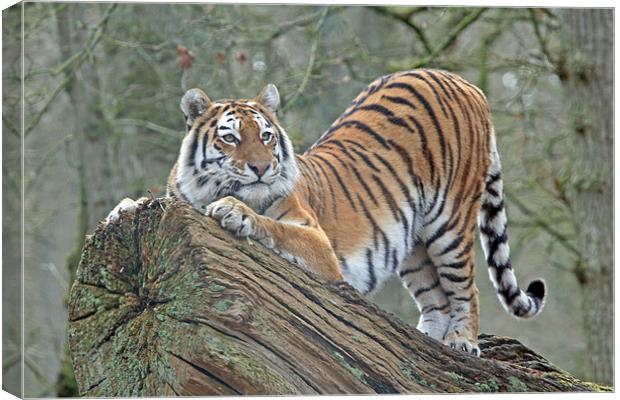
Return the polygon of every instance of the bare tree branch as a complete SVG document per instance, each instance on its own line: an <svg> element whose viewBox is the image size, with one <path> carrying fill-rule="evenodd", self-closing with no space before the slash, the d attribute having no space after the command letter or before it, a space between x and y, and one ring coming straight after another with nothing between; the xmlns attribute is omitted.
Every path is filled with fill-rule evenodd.
<svg viewBox="0 0 620 400"><path fill-rule="evenodd" d="M422 29L416 24L411 19L413 15L425 9L421 7L414 10L404 14L402 13L398 13L386 7L372 7L372 11L373 10L378 13L384 15L389 16L400 21L411 28L414 32L422 44L428 56L433 53L433 49L428 40Z"/></svg>
<svg viewBox="0 0 620 400"><path fill-rule="evenodd" d="M426 66L436 59L440 55L455 41L462 32L479 18L488 8L480 8L472 11L462 18L456 25L446 36L444 40L426 56L408 64L396 64L390 67L391 70L404 70L420 68Z"/></svg>
<svg viewBox="0 0 620 400"><path fill-rule="evenodd" d="M558 231L550 224L541 217L531 210L520 200L518 196L513 195L510 191L505 190L505 194L512 204L514 204L524 214L531 218L532 224L539 227L555 239L557 239L559 244L579 259L581 258L581 252L571 244L569 239L565 235Z"/></svg>
<svg viewBox="0 0 620 400"><path fill-rule="evenodd" d="M316 26L314 30L314 40L311 47L309 60L301 83L297 90L286 100L285 105L281 108L284 110L290 107L299 97L304 91L307 85L314 66L320 37L320 32L323 26L330 9L328 6L323 9L321 17Z"/></svg>
<svg viewBox="0 0 620 400"><path fill-rule="evenodd" d="M30 123L23 133L26 137L38 124L43 116L60 93L67 88L75 76L79 68L86 59L92 55L92 51L96 46L100 40L110 16L116 8L118 4L113 4L106 9L104 14L87 39L85 47L69 58L54 70L53 74L56 75L66 70L70 66L74 67L70 71L66 72L66 77L58 87L54 90L40 110L34 115Z"/></svg>

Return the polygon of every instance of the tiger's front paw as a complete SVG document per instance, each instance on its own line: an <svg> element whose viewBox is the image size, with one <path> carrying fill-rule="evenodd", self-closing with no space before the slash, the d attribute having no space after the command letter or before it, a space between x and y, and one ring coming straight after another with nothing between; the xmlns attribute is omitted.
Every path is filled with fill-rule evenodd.
<svg viewBox="0 0 620 400"><path fill-rule="evenodd" d="M219 221L222 227L240 237L247 237L255 234L256 219L255 212L245 204L236 198L228 196L212 203L207 206L205 214Z"/></svg>
<svg viewBox="0 0 620 400"><path fill-rule="evenodd" d="M143 202L147 200L147 199L143 197L135 201L129 198L124 198L108 215L105 220L106 224L120 220L122 214L134 212Z"/></svg>
<svg viewBox="0 0 620 400"><path fill-rule="evenodd" d="M480 350L478 346L476 341L468 338L464 335L458 331L451 331L446 334L444 340L444 344L450 347L455 350L464 352L468 354L476 357L480 357Z"/></svg>

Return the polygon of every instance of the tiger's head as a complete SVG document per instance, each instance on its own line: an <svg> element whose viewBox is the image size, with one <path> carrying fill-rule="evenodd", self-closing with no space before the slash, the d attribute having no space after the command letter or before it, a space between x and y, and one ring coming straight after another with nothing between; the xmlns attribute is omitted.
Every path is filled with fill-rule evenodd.
<svg viewBox="0 0 620 400"><path fill-rule="evenodd" d="M186 120L187 134L183 141L177 166L176 187L180 196L199 208L228 195L236 197L258 211L272 202L275 198L286 196L293 188L298 172L292 145L284 130L279 126L275 113L280 102L278 90L273 84L269 84L252 100L225 100L211 101L201 89L190 89L183 97L180 105Z"/></svg>

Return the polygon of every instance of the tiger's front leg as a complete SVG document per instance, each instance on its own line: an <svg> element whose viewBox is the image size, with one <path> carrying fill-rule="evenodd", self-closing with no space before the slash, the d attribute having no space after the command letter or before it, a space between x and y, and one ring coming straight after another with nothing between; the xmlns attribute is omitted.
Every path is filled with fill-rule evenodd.
<svg viewBox="0 0 620 400"><path fill-rule="evenodd" d="M330 282L342 282L344 279L342 275L335 255L327 237L320 229L313 227L300 226L293 223L281 222L258 214L243 202L233 197L229 196L214 202L207 206L206 214L219 221L221 226L225 229L240 237L248 237L257 241L271 249L277 254L290 261L319 275Z"/></svg>
<svg viewBox="0 0 620 400"><path fill-rule="evenodd" d="M257 214L249 207L238 199L229 196L214 202L207 206L206 211L206 215L218 220L223 228L240 237L251 237L258 240L257 235Z"/></svg>

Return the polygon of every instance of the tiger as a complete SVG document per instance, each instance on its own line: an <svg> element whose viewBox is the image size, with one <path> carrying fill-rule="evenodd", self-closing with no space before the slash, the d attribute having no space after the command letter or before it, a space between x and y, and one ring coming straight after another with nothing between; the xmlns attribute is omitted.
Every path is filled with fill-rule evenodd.
<svg viewBox="0 0 620 400"><path fill-rule="evenodd" d="M524 292L519 286L510 259L501 164L487 100L482 91L459 76L442 70L423 69L394 73L378 78L363 90L337 120L302 155L296 153L276 114L281 98L275 85L269 83L254 99L211 100L201 89L189 89L179 104L186 121L186 134L167 184L168 195L193 205L238 237L254 239L282 257L332 283L346 282L367 296L376 291L389 277L398 276L413 298L421 314L416 329L451 348L473 356L480 356L478 343L479 315L478 292L474 279L474 236L477 226L490 278L505 311L518 318L532 318L542 311L547 294L544 279L533 280ZM139 204L127 198L110 214L113 221L121 211L133 209Z"/></svg>

